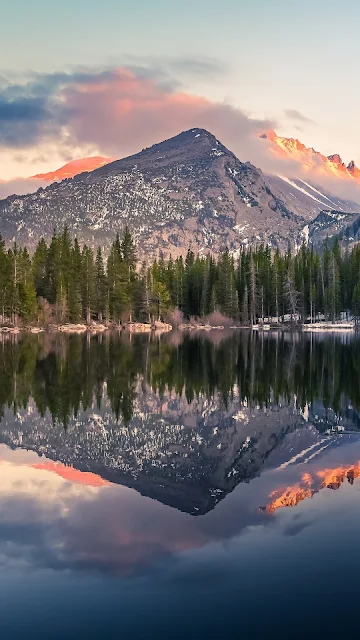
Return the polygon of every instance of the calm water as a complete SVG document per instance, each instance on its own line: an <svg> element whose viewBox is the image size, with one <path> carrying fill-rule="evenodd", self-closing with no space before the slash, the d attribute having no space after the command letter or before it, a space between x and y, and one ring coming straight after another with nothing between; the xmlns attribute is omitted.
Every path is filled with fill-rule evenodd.
<svg viewBox="0 0 360 640"><path fill-rule="evenodd" d="M357 630L358 579L360 568L360 340L352 336L261 334L242 332L231 334L220 332L200 337L172 333L161 338L106 336L97 337L48 335L3 338L0 344L0 638L72 639L225 638L334 638Z"/></svg>

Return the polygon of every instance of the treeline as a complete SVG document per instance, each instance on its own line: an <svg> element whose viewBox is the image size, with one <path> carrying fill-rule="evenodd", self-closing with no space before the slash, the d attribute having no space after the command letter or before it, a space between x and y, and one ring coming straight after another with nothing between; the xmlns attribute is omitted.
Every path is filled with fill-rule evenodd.
<svg viewBox="0 0 360 640"><path fill-rule="evenodd" d="M61 234L54 234L49 245L41 238L32 258L27 249L15 245L7 251L0 237L0 314L3 322L7 319L14 323L51 322L105 321L117 323L130 320L148 321L154 318L163 318L173 310L178 310L178 317L204 317L216 312L245 324L254 324L261 318L289 318L304 321L321 317L335 321L343 311L360 318L360 246L347 253L342 252L337 242L331 248L328 243L321 254L303 244L295 255L272 250L268 247L240 248L237 258L225 249L216 260L211 256L199 256L189 250L185 258L169 259L159 258L151 264L139 264L133 239L127 228L121 238L117 235L105 260L101 247L95 252L85 245L81 247L76 239L72 240L66 227Z"/></svg>

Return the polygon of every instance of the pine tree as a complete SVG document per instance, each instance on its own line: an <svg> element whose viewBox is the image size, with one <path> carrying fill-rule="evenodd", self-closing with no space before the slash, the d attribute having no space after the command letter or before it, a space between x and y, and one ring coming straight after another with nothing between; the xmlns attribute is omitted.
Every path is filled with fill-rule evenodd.
<svg viewBox="0 0 360 640"><path fill-rule="evenodd" d="M247 325L249 322L249 300L247 284L245 284L241 309L241 319L243 324Z"/></svg>
<svg viewBox="0 0 360 640"><path fill-rule="evenodd" d="M131 273L135 272L136 268L137 260L137 256L135 247L132 236L130 232L128 227L126 225L124 232L121 242L120 248L120 252L129 272L129 281L131 278Z"/></svg>
<svg viewBox="0 0 360 640"><path fill-rule="evenodd" d="M105 314L106 307L107 293L106 278L101 248L99 247L97 250L95 262L95 294L94 311L96 315L99 322L101 323Z"/></svg>
<svg viewBox="0 0 360 640"><path fill-rule="evenodd" d="M12 250L8 250L8 256L10 267L10 276L9 307L9 313L11 321L16 327L19 319L20 309L20 303L19 286L20 282L19 267L19 250L17 244L15 242Z"/></svg>
<svg viewBox="0 0 360 640"><path fill-rule="evenodd" d="M90 324L96 310L96 294L95 271L94 258L92 250L84 245L82 256L82 272L81 276L82 294L82 302L83 316L85 316L87 324Z"/></svg>
<svg viewBox="0 0 360 640"><path fill-rule="evenodd" d="M287 269L286 273L285 282L285 296L288 306L288 310L291 315L291 320L296 320L298 309L298 293L295 288L294 267L293 263L290 262Z"/></svg>
<svg viewBox="0 0 360 640"><path fill-rule="evenodd" d="M67 264L68 257L65 253L65 267L63 275L67 287L68 303L68 315L70 322L77 322L83 318L82 308L81 287L81 278L83 272L82 257L78 241L75 237L73 246L70 253L69 266Z"/></svg>
<svg viewBox="0 0 360 640"><path fill-rule="evenodd" d="M36 292L32 270L32 263L28 252L26 248L19 251L18 272L18 285L19 307L19 314L22 320L26 322L31 322L35 320L37 307L36 298Z"/></svg>
<svg viewBox="0 0 360 640"><path fill-rule="evenodd" d="M151 284L150 271L147 267L145 262L143 262L142 265L139 278L137 282L137 286L135 300L135 312L137 317L141 320L146 322L150 322L151 306Z"/></svg>
<svg viewBox="0 0 360 640"><path fill-rule="evenodd" d="M32 269L34 284L36 291L36 296L46 298L46 270L48 258L48 248L45 240L41 238L36 248L32 262Z"/></svg>
<svg viewBox="0 0 360 640"><path fill-rule="evenodd" d="M174 304L179 310L183 312L185 307L185 269L183 260L181 255L175 262L174 287L174 295L173 293Z"/></svg>
<svg viewBox="0 0 360 640"><path fill-rule="evenodd" d="M0 311L1 321L5 323L5 318L9 311L9 298L11 287L11 267L10 263L9 256L6 252L5 247L5 243L0 235Z"/></svg>
<svg viewBox="0 0 360 640"><path fill-rule="evenodd" d="M218 278L216 287L217 297L221 312L229 318L234 318L238 312L238 304L234 263L227 248L221 255L218 262Z"/></svg>
<svg viewBox="0 0 360 640"><path fill-rule="evenodd" d="M250 321L252 325L256 324L257 318L258 296L257 283L256 270L254 258L253 254L250 250L249 273L249 297Z"/></svg>
<svg viewBox="0 0 360 640"><path fill-rule="evenodd" d="M334 323L339 313L340 299L340 276L339 269L335 254L336 253L332 252L328 268L329 268L328 277L328 291L329 309L332 321Z"/></svg>
<svg viewBox="0 0 360 640"><path fill-rule="evenodd" d="M61 275L61 263L60 240L55 231L54 231L47 255L45 271L44 292L44 297L48 300L50 304L54 304L58 302L59 294L60 292L60 297L66 296L66 292L64 291L59 292L60 284L62 280ZM63 281L62 284L64 286Z"/></svg>
<svg viewBox="0 0 360 640"><path fill-rule="evenodd" d="M157 281L153 283L152 291L153 305L153 315L156 316L159 321L163 318L165 312L169 309L170 303L170 295L166 285L162 282Z"/></svg>

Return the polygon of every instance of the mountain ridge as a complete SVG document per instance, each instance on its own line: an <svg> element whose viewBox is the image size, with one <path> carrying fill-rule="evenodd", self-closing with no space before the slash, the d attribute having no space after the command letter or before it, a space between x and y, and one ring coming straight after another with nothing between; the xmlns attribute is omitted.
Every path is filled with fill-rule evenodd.
<svg viewBox="0 0 360 640"><path fill-rule="evenodd" d="M271 150L276 154L289 157L297 160L302 164L305 169L319 169L339 178L350 178L360 182L360 170L356 165L353 159L346 165L340 155L336 153L326 156L320 152L311 147L307 147L296 138L289 138L278 136L275 131L271 130L261 134L259 138L269 140L271 144Z"/></svg>
<svg viewBox="0 0 360 640"><path fill-rule="evenodd" d="M66 224L80 239L92 246L99 244L107 246L115 232L121 232L126 224L133 233L144 256L160 253L184 254L190 245L196 252L218 253L225 246L234 251L242 244L265 240L272 246L287 246L302 224L302 218L290 211L268 185L261 171L248 162L242 162L213 135L204 129L194 128L168 139L129 157L111 162L90 172L85 172L39 189L36 193L22 196L10 196L0 202L0 232L7 241L35 244L40 235L50 239L54 228L61 228Z"/></svg>
<svg viewBox="0 0 360 640"><path fill-rule="evenodd" d="M211 133L204 129L193 128L158 143L131 156L116 160L98 157L92 161L101 165L90 171L84 171L39 188L36 192L20 196L12 195L0 201L0 232L5 241L26 244L30 250L34 249L40 237L50 240L54 229L61 229L66 225L80 241L94 247L100 245L107 249L117 231L121 233L128 225L137 243L141 260L160 255L184 255L190 247L195 253L216 255L226 247L235 255L241 246L263 243L282 250L295 249L303 241L305 228L326 209L339 211L349 216L360 212L360 204L330 195L306 180L266 174L249 162L243 162ZM89 167L85 162L70 163L73 170ZM43 175L59 177L59 171L52 174L37 174ZM64 173L70 171L65 164Z"/></svg>

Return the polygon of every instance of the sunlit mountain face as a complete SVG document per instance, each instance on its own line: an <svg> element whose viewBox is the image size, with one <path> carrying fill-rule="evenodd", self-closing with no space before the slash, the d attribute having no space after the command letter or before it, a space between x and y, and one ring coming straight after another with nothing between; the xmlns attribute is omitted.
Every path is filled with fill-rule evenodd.
<svg viewBox="0 0 360 640"><path fill-rule="evenodd" d="M50 184L54 182L59 182L65 179L68 179L85 172L90 172L106 165L115 160L115 158L110 158L99 156L92 156L73 160L69 162L57 169L27 177L21 177L8 181L4 180L0 178L0 183L6 185L7 182L12 185L12 188L18 188L20 181L27 181L28 190L31 190L31 181L33 180L35 185L34 190L38 187L39 182L42 182Z"/></svg>
<svg viewBox="0 0 360 640"><path fill-rule="evenodd" d="M270 143L270 150L275 156L279 156L285 158L290 158L297 161L305 173L331 176L341 179L346 179L360 181L360 170L355 164L353 160L347 164L342 160L339 154L336 153L326 156L312 148L307 147L297 139L278 136L274 131L270 131L261 135L262 138L267 139Z"/></svg>
<svg viewBox="0 0 360 640"><path fill-rule="evenodd" d="M44 461L31 465L32 469L42 470L47 472L54 473L68 481L75 484L81 484L92 487L100 487L109 483L96 474L87 472L82 472L70 466L67 466L58 462Z"/></svg>
<svg viewBox="0 0 360 640"><path fill-rule="evenodd" d="M354 465L337 467L331 468L320 468L313 474L305 472L298 483L287 487L286 489L278 488L272 491L269 497L271 500L262 510L268 513L273 513L280 508L289 507L294 507L302 501L308 498L312 498L316 493L325 488L336 490L340 489L341 485L346 481L352 486L355 480L360 476L360 461Z"/></svg>
<svg viewBox="0 0 360 640"><path fill-rule="evenodd" d="M68 163L56 170L45 173L37 174L31 177L35 180L43 180L50 183L63 180L64 179L74 177L80 173L92 171L106 165L114 160L116 158L108 158L99 156L90 157L74 160Z"/></svg>

